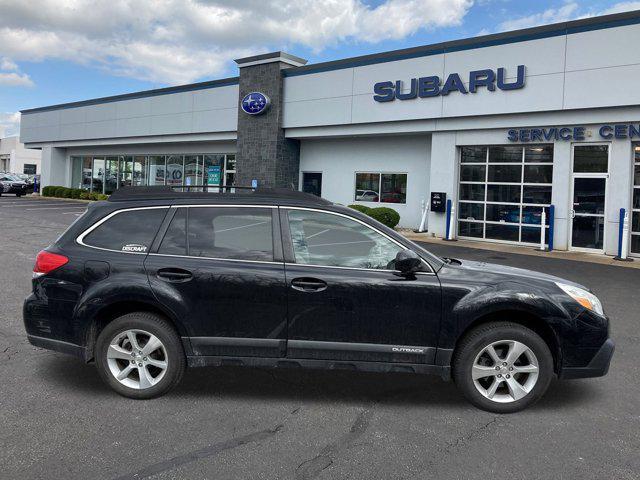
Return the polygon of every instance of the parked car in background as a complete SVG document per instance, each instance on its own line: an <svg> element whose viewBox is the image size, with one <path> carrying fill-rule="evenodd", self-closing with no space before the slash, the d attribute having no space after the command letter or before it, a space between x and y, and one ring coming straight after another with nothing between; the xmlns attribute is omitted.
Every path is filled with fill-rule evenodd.
<svg viewBox="0 0 640 480"><path fill-rule="evenodd" d="M379 194L377 192L370 190L356 190L356 194L355 199L357 201L364 201L377 202L379 198Z"/></svg>
<svg viewBox="0 0 640 480"><path fill-rule="evenodd" d="M598 377L607 373L615 345L609 337L609 322L597 297L585 287L547 274L485 263L438 257L366 215L306 193L266 189L233 193L175 192L169 187L127 187L117 190L106 202L97 202L52 245L38 254L34 269L32 294L25 300L23 312L28 339L33 345L76 355L86 361L94 361L103 380L121 395L139 399L159 396L178 384L186 367L230 365L333 369L437 374L453 381L474 405L496 413L518 412L541 398L555 374L560 378Z"/></svg>
<svg viewBox="0 0 640 480"><path fill-rule="evenodd" d="M0 183L3 187L3 190L0 194L14 194L18 197L25 195L28 193L27 183L18 177L12 174L6 173L2 173L0 176Z"/></svg>

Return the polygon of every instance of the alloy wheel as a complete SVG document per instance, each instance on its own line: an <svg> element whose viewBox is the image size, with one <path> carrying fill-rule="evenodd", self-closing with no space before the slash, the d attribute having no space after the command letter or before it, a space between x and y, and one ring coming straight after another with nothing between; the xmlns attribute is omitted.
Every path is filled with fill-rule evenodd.
<svg viewBox="0 0 640 480"><path fill-rule="evenodd" d="M492 401L502 403L511 403L523 398L531 392L537 383L539 372L539 363L533 351L526 344L513 340L501 340L490 344L483 348L475 358L472 367L472 379L477 390L486 398Z"/></svg>
<svg viewBox="0 0 640 480"><path fill-rule="evenodd" d="M118 382L127 387L140 390L152 387L162 380L167 370L168 364L168 355L165 347L158 337L144 330L130 329L117 334L110 342L107 352L107 362L110 372Z"/></svg>

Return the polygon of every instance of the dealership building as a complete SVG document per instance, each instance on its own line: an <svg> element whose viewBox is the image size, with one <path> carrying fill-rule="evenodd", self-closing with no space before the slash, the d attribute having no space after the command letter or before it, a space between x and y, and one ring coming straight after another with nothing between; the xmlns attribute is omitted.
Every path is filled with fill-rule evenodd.
<svg viewBox="0 0 640 480"><path fill-rule="evenodd" d="M631 253L640 255L640 11L636 11L310 65L303 59L279 51L238 60L238 77L33 109L22 111L21 138L27 147L42 149L42 185L64 185L108 193L124 185L250 186L289 187L317 194L338 203L389 207L399 211L402 227L415 228L421 223L423 209L438 199L426 215L428 231L443 237L448 215L439 208L450 200L454 210L453 236L487 242L539 243L542 228L553 231L554 248L616 255L618 249L621 208L629 214ZM553 224L541 227L542 210Z"/></svg>

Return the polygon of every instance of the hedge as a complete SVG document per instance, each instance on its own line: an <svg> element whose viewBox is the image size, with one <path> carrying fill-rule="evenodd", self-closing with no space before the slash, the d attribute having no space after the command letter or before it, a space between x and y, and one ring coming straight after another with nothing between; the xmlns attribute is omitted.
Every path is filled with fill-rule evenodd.
<svg viewBox="0 0 640 480"><path fill-rule="evenodd" d="M42 196L50 197L95 200L107 200L108 195L97 193L93 193L82 189L70 188L59 186L47 186L42 189Z"/></svg>
<svg viewBox="0 0 640 480"><path fill-rule="evenodd" d="M351 204L353 205L348 205L348 207L356 210L364 214L368 214L372 209L373 208L364 205L356 204Z"/></svg>
<svg viewBox="0 0 640 480"><path fill-rule="evenodd" d="M385 207L381 207L371 208L366 206L360 205L349 205L349 207L361 212L371 217L385 225L390 228L395 228L398 224L400 220L400 216L397 211L391 208Z"/></svg>

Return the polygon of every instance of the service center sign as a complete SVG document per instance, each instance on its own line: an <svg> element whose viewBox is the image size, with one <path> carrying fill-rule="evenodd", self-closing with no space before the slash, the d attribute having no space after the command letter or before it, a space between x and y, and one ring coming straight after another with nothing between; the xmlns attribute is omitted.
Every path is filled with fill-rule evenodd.
<svg viewBox="0 0 640 480"><path fill-rule="evenodd" d="M520 89L525 86L526 69L525 65L518 65L515 79L509 80L506 69L502 67L496 70L487 69L472 71L463 79L459 73L451 73L443 82L439 76L428 76L410 79L408 92L402 80L378 82L374 86L374 95L373 99L377 102L388 102L396 100L409 100L417 98L425 98L450 95L453 91L463 94L475 93L484 88L493 93L497 89L505 91Z"/></svg>

